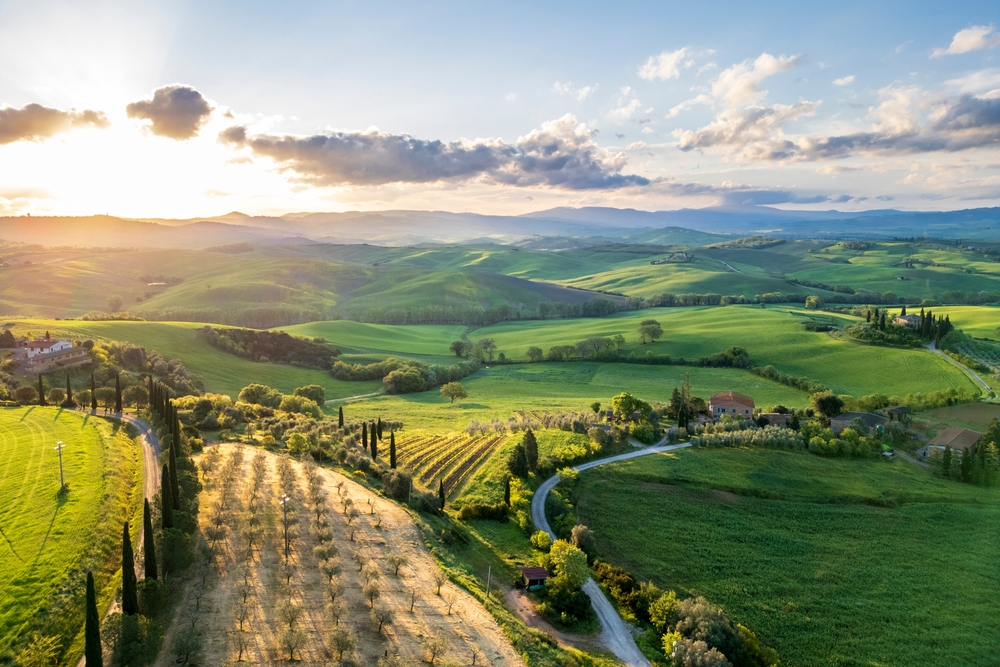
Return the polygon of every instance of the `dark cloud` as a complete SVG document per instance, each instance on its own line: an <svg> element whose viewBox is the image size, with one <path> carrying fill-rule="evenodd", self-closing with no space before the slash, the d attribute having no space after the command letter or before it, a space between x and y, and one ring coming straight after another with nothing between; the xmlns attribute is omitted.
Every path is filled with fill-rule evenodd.
<svg viewBox="0 0 1000 667"><path fill-rule="evenodd" d="M27 140L38 141L73 129L85 127L107 128L110 124L104 113L90 110L77 111L72 109L65 111L32 103L20 109L10 107L0 108L0 144L4 144Z"/></svg>
<svg viewBox="0 0 1000 667"><path fill-rule="evenodd" d="M189 86L177 85L170 85L155 90L152 99L135 102L127 105L126 112L129 117L151 121L150 131L154 134L177 140L184 140L195 136L211 115L212 107L200 92Z"/></svg>
<svg viewBox="0 0 1000 667"><path fill-rule="evenodd" d="M475 180L518 186L543 186L570 190L607 189L650 184L649 178L621 173L626 164L625 155L601 149L593 140L593 132L571 114L547 123L511 144L498 139L448 142L417 139L408 135L395 135L376 131L358 132L339 132L303 137L267 134L249 135L244 127L231 127L219 134L221 142L248 147L255 155L269 157L304 181L321 186L355 185L366 186L396 183L461 182Z"/></svg>

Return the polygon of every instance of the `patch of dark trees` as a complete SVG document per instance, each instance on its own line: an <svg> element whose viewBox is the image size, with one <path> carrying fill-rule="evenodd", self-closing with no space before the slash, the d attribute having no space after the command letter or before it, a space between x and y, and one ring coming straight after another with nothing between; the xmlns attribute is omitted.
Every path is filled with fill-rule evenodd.
<svg viewBox="0 0 1000 667"><path fill-rule="evenodd" d="M480 369L482 363L477 359L471 359L447 366L439 365L430 365L414 360L391 357L371 364L350 364L340 361L335 362L331 370L331 375L338 380L349 381L382 380L387 392L391 394L416 393L450 382L455 382L471 375Z"/></svg>
<svg viewBox="0 0 1000 667"><path fill-rule="evenodd" d="M327 344L321 339L310 340L292 336L283 332L275 332L250 329L220 329L207 326L202 329L202 335L209 344L216 348L250 361L282 363L300 367L324 370L332 370L334 359L342 353L338 348Z"/></svg>

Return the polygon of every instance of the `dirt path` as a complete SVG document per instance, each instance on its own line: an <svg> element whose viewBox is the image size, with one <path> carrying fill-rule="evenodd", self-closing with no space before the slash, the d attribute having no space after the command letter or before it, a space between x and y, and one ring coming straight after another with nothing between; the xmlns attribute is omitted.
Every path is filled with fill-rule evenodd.
<svg viewBox="0 0 1000 667"><path fill-rule="evenodd" d="M600 621L602 628L600 639L604 646L618 658L626 667L651 667L650 663L637 647L629 625L620 617L614 607L594 580L590 577L582 589L587 594ZM548 495L559 481L558 474L545 481L536 491L532 500L532 518L537 528L548 532L552 538L557 538L550 526L545 515L545 502ZM662 442L648 448L588 462L574 467L578 472L610 463L663 452L689 447L689 444L667 445Z"/></svg>
<svg viewBox="0 0 1000 667"><path fill-rule="evenodd" d="M225 462L237 448L245 453L238 477L239 488L226 522L228 528L203 587L196 565L189 591L188 605L177 614L182 621L192 618L193 592L202 586L201 613L195 621L205 639L201 665L224 665L235 661L234 638L238 636L235 614L245 581L251 587L252 614L245 625L252 640L243 656L246 666L287 664L288 654L280 649L288 628L282 609L289 601L302 610L294 629L304 634L302 644L295 652L295 664L320 667L336 663L328 647L335 627L348 628L358 640L352 657L357 665L373 665L387 652L419 665L427 659L422 643L431 636L442 639L447 648L438 655L438 663L525 666L489 613L469 594L447 581L436 594L436 576L441 572L424 543L423 535L404 509L334 471L318 469L330 513L325 519L338 555L332 559L340 568L334 579L344 588L340 599L346 611L337 626L329 613L328 581L315 548L320 543L317 531L327 530L316 522L304 466L292 463L298 482L287 503L297 522L289 560L291 579L281 582L284 560L280 477L277 456L254 448L223 444L214 446ZM261 455L266 463L266 478L258 501L262 538L252 561L246 560L247 492L254 457ZM394 620L379 634L371 618L371 606L362 591L368 577L373 577L379 588L378 604L393 610ZM220 495L219 482L208 482L200 498L202 535L209 532ZM396 575L388 557L401 556L407 560ZM347 517L355 509L358 516Z"/></svg>
<svg viewBox="0 0 1000 667"><path fill-rule="evenodd" d="M324 401L327 405L340 402L345 402L359 399L372 397L381 395L385 393L384 389L377 390L379 391L366 394L330 399Z"/></svg>
<svg viewBox="0 0 1000 667"><path fill-rule="evenodd" d="M715 260L718 261L732 271L738 274L742 273L743 272L735 268L726 262L721 260Z"/></svg>
<svg viewBox="0 0 1000 667"><path fill-rule="evenodd" d="M554 627L538 614L533 604L523 591L510 588L502 587L505 600L510 608L522 619L527 626L541 631L554 638L563 647L569 647L589 652L604 653L605 649L598 639L591 635L575 635L563 632Z"/></svg>

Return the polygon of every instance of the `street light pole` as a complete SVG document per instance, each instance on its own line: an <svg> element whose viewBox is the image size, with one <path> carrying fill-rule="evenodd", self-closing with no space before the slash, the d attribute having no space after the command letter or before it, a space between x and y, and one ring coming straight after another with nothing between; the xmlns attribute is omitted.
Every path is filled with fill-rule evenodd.
<svg viewBox="0 0 1000 667"><path fill-rule="evenodd" d="M60 490L66 489L65 488L62 455L62 450L65 446L62 441L58 441L55 448L59 455L60 481L61 485Z"/></svg>

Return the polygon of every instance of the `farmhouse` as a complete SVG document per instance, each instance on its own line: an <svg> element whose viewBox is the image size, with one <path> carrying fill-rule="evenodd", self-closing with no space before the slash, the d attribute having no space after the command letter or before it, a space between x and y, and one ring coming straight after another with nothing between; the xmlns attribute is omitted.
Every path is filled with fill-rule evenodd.
<svg viewBox="0 0 1000 667"><path fill-rule="evenodd" d="M904 406L891 406L884 409L884 410L890 421L908 422L911 415L911 409Z"/></svg>
<svg viewBox="0 0 1000 667"><path fill-rule="evenodd" d="M725 415L738 416L748 418L752 416L755 406L754 401L751 397L731 391L718 393L711 396L708 404L709 414L714 418L718 418Z"/></svg>
<svg viewBox="0 0 1000 667"><path fill-rule="evenodd" d="M912 328L916 328L920 327L922 319L919 315L911 315L901 315L894 318L892 322L894 325Z"/></svg>
<svg viewBox="0 0 1000 667"><path fill-rule="evenodd" d="M867 425L870 430L874 430L881 426L882 428L888 423L889 419L874 414L861 412L848 412L835 416L830 419L831 427L835 435L839 435L844 429L848 428L853 420L859 419ZM860 435L865 436L869 434L861 433Z"/></svg>
<svg viewBox="0 0 1000 667"><path fill-rule="evenodd" d="M918 457L925 461L935 450L942 451L947 447L964 452L965 450L974 445L982 438L983 434L969 429L952 427L945 429L940 433L924 447L918 451Z"/></svg>
<svg viewBox="0 0 1000 667"><path fill-rule="evenodd" d="M29 341L25 341L24 347L26 355L29 360L39 355L47 354L72 348L72 343L68 341L58 340L54 340L47 337L45 339Z"/></svg>
<svg viewBox="0 0 1000 667"><path fill-rule="evenodd" d="M529 590L538 590L543 588L549 575L546 569L541 567L527 567L522 569L522 576L525 587Z"/></svg>
<svg viewBox="0 0 1000 667"><path fill-rule="evenodd" d="M68 368L91 363L92 359L89 350L84 347L73 347L70 343L69 347L60 347L52 351L31 355L18 370L19 373L26 375L45 373L62 368Z"/></svg>

